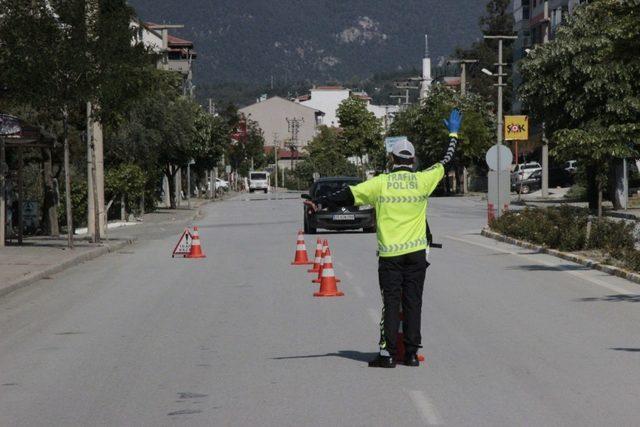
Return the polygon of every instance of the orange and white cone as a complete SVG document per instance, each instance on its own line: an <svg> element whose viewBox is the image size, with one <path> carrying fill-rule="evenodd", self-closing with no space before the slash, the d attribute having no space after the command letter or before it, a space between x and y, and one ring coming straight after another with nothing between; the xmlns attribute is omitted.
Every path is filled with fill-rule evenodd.
<svg viewBox="0 0 640 427"><path fill-rule="evenodd" d="M303 231L299 231L298 234L297 239L295 256L292 265L309 265L313 263L309 262L305 243Z"/></svg>
<svg viewBox="0 0 640 427"><path fill-rule="evenodd" d="M328 240L326 238L323 243L322 256L321 255L322 261L320 267L318 271L318 275L317 278L312 280L312 283L319 284L321 283L322 275L322 270L324 267L325 260L326 254L329 248ZM341 280L336 278L336 280L339 284Z"/></svg>
<svg viewBox="0 0 640 427"><path fill-rule="evenodd" d="M333 267L330 248L329 250L328 248L324 258L322 273L322 277L319 292L314 293L314 297L335 297L344 296L343 292L338 291L337 287L337 283Z"/></svg>
<svg viewBox="0 0 640 427"><path fill-rule="evenodd" d="M323 244L321 239L317 239L316 251L315 251L313 268L308 270L309 273L319 273L322 267L323 257Z"/></svg>
<svg viewBox="0 0 640 427"><path fill-rule="evenodd" d="M396 347L396 360L400 361L404 361L406 351L403 338L404 338L403 333L403 327L404 317L402 309L402 306L400 306L400 310L399 317L400 317L399 328L397 336ZM420 362L424 362L425 358L423 355L417 354L417 358Z"/></svg>
<svg viewBox="0 0 640 427"><path fill-rule="evenodd" d="M198 227L194 225L194 231L192 237L192 243L190 253L185 258L206 258L206 255L203 253L200 242Z"/></svg>

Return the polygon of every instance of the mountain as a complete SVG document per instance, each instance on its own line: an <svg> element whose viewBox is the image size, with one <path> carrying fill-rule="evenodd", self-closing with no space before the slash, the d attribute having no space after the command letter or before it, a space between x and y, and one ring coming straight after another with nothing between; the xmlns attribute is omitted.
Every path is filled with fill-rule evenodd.
<svg viewBox="0 0 640 427"><path fill-rule="evenodd" d="M175 31L175 35L194 41L198 55L195 77L198 84L212 84L226 82L240 82L254 84L270 84L272 76L276 85L304 81L323 82L352 80L371 76L375 73L420 68L424 49L424 34L428 32L432 57L447 56L458 46L466 46L481 36L477 21L483 13L486 2L482 0L208 0L128 0L142 20L185 25L185 29Z"/></svg>

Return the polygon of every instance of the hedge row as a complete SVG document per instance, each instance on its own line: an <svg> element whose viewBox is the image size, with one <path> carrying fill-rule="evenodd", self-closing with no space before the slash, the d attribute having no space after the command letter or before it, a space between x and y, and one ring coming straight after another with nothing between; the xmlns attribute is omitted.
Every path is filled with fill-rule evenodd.
<svg viewBox="0 0 640 427"><path fill-rule="evenodd" d="M640 272L640 251L635 249L635 224L624 221L619 221L603 218L598 219L590 218L588 210L567 206L545 208L528 208L518 211L513 211L506 213L491 223L491 229L507 236L564 251L599 250L605 255L618 261L628 268Z"/></svg>

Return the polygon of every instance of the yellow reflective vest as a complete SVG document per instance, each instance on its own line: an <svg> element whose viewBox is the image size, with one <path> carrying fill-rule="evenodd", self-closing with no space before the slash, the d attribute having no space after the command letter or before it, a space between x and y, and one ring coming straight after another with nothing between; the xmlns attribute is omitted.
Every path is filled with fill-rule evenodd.
<svg viewBox="0 0 640 427"><path fill-rule="evenodd" d="M378 248L380 257L392 257L427 249L426 228L426 218L428 198L435 189L444 175L444 166L439 163L424 171L414 172L402 170L380 175L372 179L355 186L350 186L356 206L365 205L371 205L375 207L376 215Z"/></svg>

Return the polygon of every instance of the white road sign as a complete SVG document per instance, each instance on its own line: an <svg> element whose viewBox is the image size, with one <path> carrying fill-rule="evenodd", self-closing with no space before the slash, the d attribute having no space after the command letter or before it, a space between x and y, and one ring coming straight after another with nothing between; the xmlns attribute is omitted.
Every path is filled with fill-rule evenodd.
<svg viewBox="0 0 640 427"><path fill-rule="evenodd" d="M500 151L498 151L498 144L491 146L486 155L486 162L490 169L495 171L499 170L502 171L509 171L513 160L513 154L509 148L501 144L500 147ZM500 165L498 165L498 152L500 159Z"/></svg>

